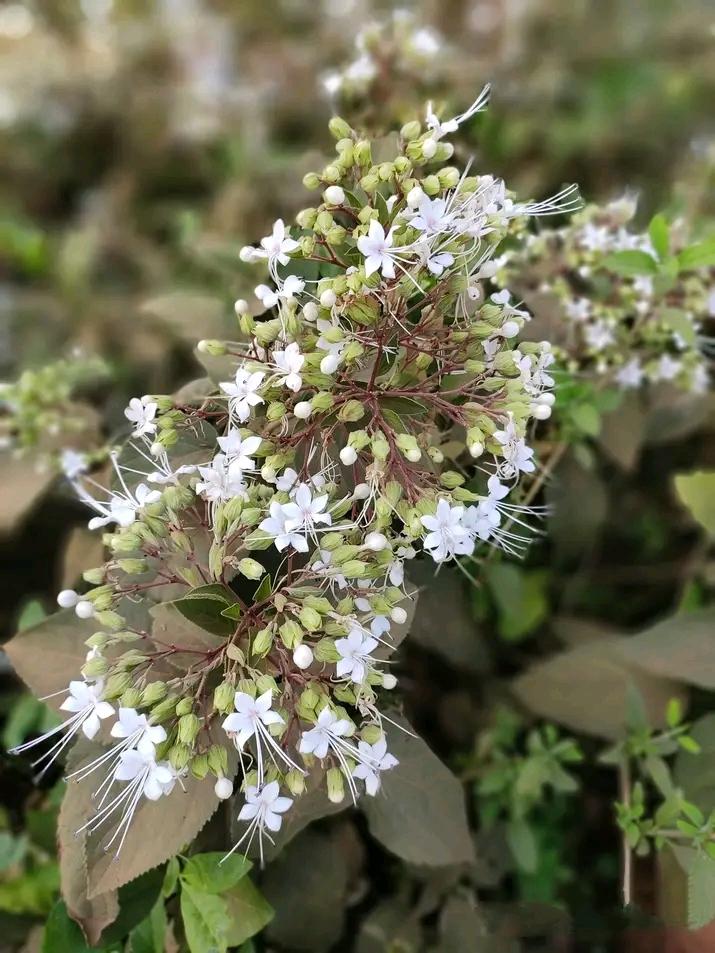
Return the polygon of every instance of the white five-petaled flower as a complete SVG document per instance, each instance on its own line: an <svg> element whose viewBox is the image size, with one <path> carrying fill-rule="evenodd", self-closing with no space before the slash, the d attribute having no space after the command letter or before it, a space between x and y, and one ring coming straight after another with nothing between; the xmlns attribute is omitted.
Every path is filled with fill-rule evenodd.
<svg viewBox="0 0 715 953"><path fill-rule="evenodd" d="M330 526L332 522L331 514L325 511L329 498L327 494L314 497L310 486L306 483L300 483L292 494L292 498L290 502L282 505L282 510L286 521L286 525L290 525L292 530L301 530L307 533L313 532L316 524L322 524Z"/></svg>
<svg viewBox="0 0 715 953"><path fill-rule="evenodd" d="M135 426L131 435L137 437L156 433L157 426L155 419L158 408L158 404L146 395L140 399L135 397L130 400L128 405L124 412L124 416Z"/></svg>
<svg viewBox="0 0 715 953"><path fill-rule="evenodd" d="M209 466L200 466L199 471L201 479L196 485L196 493L212 503L217 503L230 500L236 497L247 497L247 487L243 478L243 470L238 459L232 460L222 454L217 454Z"/></svg>
<svg viewBox="0 0 715 953"><path fill-rule="evenodd" d="M228 396L231 413L241 422L247 421L251 413L251 408L263 403L263 398L259 395L258 390L265 376L262 371L251 372L240 366L236 371L234 381L220 382L221 391Z"/></svg>
<svg viewBox="0 0 715 953"><path fill-rule="evenodd" d="M131 525L135 522L138 512L148 505L159 501L161 494L158 490L151 490L145 483L139 483L132 493L127 489L124 494L116 492L112 494L107 504L90 498L89 494L80 493L81 498L102 515L90 519L87 527L91 530L116 522L120 527L125 528Z"/></svg>
<svg viewBox="0 0 715 953"><path fill-rule="evenodd" d="M654 381L671 381L679 374L682 369L682 362L668 354L663 354L660 358L652 372L651 376Z"/></svg>
<svg viewBox="0 0 715 953"><path fill-rule="evenodd" d="M426 124L430 132L433 141L437 141L447 135L456 132L461 124L485 108L488 103L490 91L490 86L486 85L471 106L461 114L449 120L441 122L433 111L431 102L427 104L426 117Z"/></svg>
<svg viewBox="0 0 715 953"><path fill-rule="evenodd" d="M148 720L146 715L138 712L134 708L120 707L118 711L118 719L112 727L110 732L111 736L120 739L132 739L134 743L145 737L155 745L167 740L166 730L160 725L152 725Z"/></svg>
<svg viewBox="0 0 715 953"><path fill-rule="evenodd" d="M474 540L463 524L464 507L460 506L451 507L447 500L442 499L438 503L435 514L421 517L421 523L429 531L423 542L423 547L432 557L437 562L442 562L456 555L470 555L474 548Z"/></svg>
<svg viewBox="0 0 715 953"><path fill-rule="evenodd" d="M283 220L279 218L275 221L271 235L262 238L260 243L270 264L277 262L284 266L288 264L289 260L289 255L299 247L299 243L295 240L286 235L286 229Z"/></svg>
<svg viewBox="0 0 715 953"><path fill-rule="evenodd" d="M327 757L329 749L339 750L340 740L351 733L353 727L347 719L340 719L327 705L320 713L314 727L303 732L299 744L299 751L304 754L311 754L321 760Z"/></svg>
<svg viewBox="0 0 715 953"><path fill-rule="evenodd" d="M268 309L275 307L278 303L280 299L291 300L301 293L305 286L305 282L297 276L293 275L288 275L280 287L273 289L267 285L261 284L255 287L254 292L265 308Z"/></svg>
<svg viewBox="0 0 715 953"><path fill-rule="evenodd" d="M636 389L640 387L643 381L644 375L644 371L638 358L633 358L619 368L615 375L615 381L622 387L626 389Z"/></svg>
<svg viewBox="0 0 715 953"><path fill-rule="evenodd" d="M266 829L275 833L280 829L283 820L282 815L289 810L293 803L293 799L280 795L280 787L277 780L264 784L246 786L245 802L238 816L238 820L250 822L247 830L230 852L229 856L235 851L248 839L247 851L249 850L254 834L258 831L260 859L263 865L263 839ZM268 839L273 843L272 838L267 834Z"/></svg>
<svg viewBox="0 0 715 953"><path fill-rule="evenodd" d="M367 277L380 270L385 278L395 278L394 253L392 249L393 241L392 230L386 234L382 225L377 220L372 219L369 226L368 235L357 238L357 248L365 258L365 273Z"/></svg>
<svg viewBox="0 0 715 953"><path fill-rule="evenodd" d="M114 773L115 780L122 781L138 782L137 786L143 795L148 799L154 801L171 792L176 780L176 776L167 762L157 762L155 745L146 734L138 742L136 748L131 748L123 752Z"/></svg>
<svg viewBox="0 0 715 953"><path fill-rule="evenodd" d="M307 552L309 548L306 538L299 532L294 520L288 518L284 511L284 505L275 500L270 503L269 510L269 516L260 523L258 528L273 537L276 548L281 551L290 545L298 552Z"/></svg>
<svg viewBox="0 0 715 953"><path fill-rule="evenodd" d="M88 739L93 739L99 731L102 720L110 717L115 713L112 705L102 699L104 685L101 681L91 684L85 681L70 681L69 688L69 695L60 706L61 710L71 712L80 717L81 721L81 730Z"/></svg>
<svg viewBox="0 0 715 953"><path fill-rule="evenodd" d="M511 476L520 471L530 473L534 471L536 467L533 458L534 451L526 445L525 440L519 436L514 421L510 419L504 429L493 434L494 439L502 446L502 453L504 460L500 467L502 474L506 476Z"/></svg>
<svg viewBox="0 0 715 953"><path fill-rule="evenodd" d="M416 211L410 221L410 225L429 236L436 235L449 229L453 223L454 213L449 210L447 200L443 198L431 199L424 193L420 198Z"/></svg>
<svg viewBox="0 0 715 953"><path fill-rule="evenodd" d="M336 666L336 673L338 677L347 676L352 682L359 684L364 683L370 664L374 661L369 654L379 645L377 639L366 635L360 629L356 628L349 632L348 637L336 639L335 648L341 657Z"/></svg>
<svg viewBox="0 0 715 953"><path fill-rule="evenodd" d="M256 699L246 693L238 691L235 695L234 704L236 711L228 715L221 726L233 740L238 751L242 752L249 739L254 739L259 784L263 783L264 771L263 745L265 746L271 759L276 763L276 754L288 767L300 770L276 742L268 729L271 725L284 725L284 719L279 713L272 710L272 693L269 689Z"/></svg>
<svg viewBox="0 0 715 953"><path fill-rule="evenodd" d="M231 429L222 437L217 438L218 445L225 456L241 470L254 470L256 466L253 456L261 445L261 437L254 435L243 437L238 430Z"/></svg>
<svg viewBox="0 0 715 953"><path fill-rule="evenodd" d="M395 757L387 752L387 743L384 736L373 745L361 740L357 743L358 753L360 757L360 761L353 771L353 777L364 781L367 795L374 796L378 793L380 786L380 773L398 766L399 762Z"/></svg>
<svg viewBox="0 0 715 953"><path fill-rule="evenodd" d="M299 391L302 385L302 379L299 373L303 366L306 357L300 353L298 342L292 342L286 346L285 350L273 350L273 360L276 365L283 375L278 382L294 392Z"/></svg>

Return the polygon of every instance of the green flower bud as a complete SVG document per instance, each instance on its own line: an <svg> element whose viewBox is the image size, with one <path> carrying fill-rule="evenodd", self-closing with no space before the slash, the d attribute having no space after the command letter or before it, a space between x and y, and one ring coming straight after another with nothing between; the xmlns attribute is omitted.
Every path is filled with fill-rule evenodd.
<svg viewBox="0 0 715 953"><path fill-rule="evenodd" d="M453 489L464 484L465 482L465 477L461 474L455 471L446 471L440 475L440 483L448 489Z"/></svg>
<svg viewBox="0 0 715 953"><path fill-rule="evenodd" d="M210 339L203 339L198 342L197 349L200 353L206 353L215 356L222 356L228 353L228 351L226 343L218 340Z"/></svg>
<svg viewBox="0 0 715 953"><path fill-rule="evenodd" d="M192 756L192 752L190 748L182 744L175 744L169 749L167 757L173 768L177 771L181 771L188 766Z"/></svg>
<svg viewBox="0 0 715 953"><path fill-rule="evenodd" d="M303 606L299 613L299 618L303 628L310 632L318 631L322 624L322 620L320 614L314 609L307 606Z"/></svg>
<svg viewBox="0 0 715 953"><path fill-rule="evenodd" d="M348 400L339 410L337 415L339 420L343 422L357 422L364 416L365 412L364 404L357 400Z"/></svg>
<svg viewBox="0 0 715 953"><path fill-rule="evenodd" d="M226 749L222 745L214 744L209 749L207 756L209 770L217 776L226 776L228 773L228 754Z"/></svg>
<svg viewBox="0 0 715 953"><path fill-rule="evenodd" d="M333 183L339 182L342 177L342 170L338 165L330 164L324 168L321 177L324 182Z"/></svg>
<svg viewBox="0 0 715 953"><path fill-rule="evenodd" d="M135 709L139 707L142 701L142 694L140 690L134 687L129 687L122 695L120 699L120 705L123 707L131 708Z"/></svg>
<svg viewBox="0 0 715 953"><path fill-rule="evenodd" d="M216 710L222 713L230 713L234 708L234 701L236 690L234 685L228 681L224 681L215 688L213 698L213 705Z"/></svg>
<svg viewBox="0 0 715 953"><path fill-rule="evenodd" d="M82 578L87 582L94 585L101 584L105 577L105 567L97 567L99 568L89 569L82 573Z"/></svg>
<svg viewBox="0 0 715 953"><path fill-rule="evenodd" d="M326 210L319 213L316 219L315 228L316 231L321 234L325 234L334 224L334 220L332 214Z"/></svg>
<svg viewBox="0 0 715 953"><path fill-rule="evenodd" d="M302 631L299 625L293 620L286 620L279 628L281 640L287 649L294 649L302 640Z"/></svg>
<svg viewBox="0 0 715 953"><path fill-rule="evenodd" d="M238 564L238 569L241 574L251 580L259 580L265 573L265 569L257 560L250 558L242 558Z"/></svg>
<svg viewBox="0 0 715 953"><path fill-rule="evenodd" d="M309 190L314 190L320 187L320 179L318 175L314 172L310 172L305 175L304 176L302 181L305 188Z"/></svg>
<svg viewBox="0 0 715 953"><path fill-rule="evenodd" d="M201 725L199 718L194 714L186 714L179 718L178 727L178 740L184 744L191 746L198 735Z"/></svg>
<svg viewBox="0 0 715 953"><path fill-rule="evenodd" d="M329 122L328 127L331 134L336 140L346 139L352 136L353 132L349 124L342 118L338 116L333 116Z"/></svg>
<svg viewBox="0 0 715 953"><path fill-rule="evenodd" d="M371 164L372 160L371 149L371 145L369 141L364 139L361 139L353 146L355 162L362 166L367 166Z"/></svg>
<svg viewBox="0 0 715 953"><path fill-rule="evenodd" d="M103 697L108 700L118 699L131 685L131 675L127 672L116 672L107 679L104 689Z"/></svg>
<svg viewBox="0 0 715 953"><path fill-rule="evenodd" d="M165 700L156 705L152 709L151 718L154 723L160 723L174 717L177 698L175 695L169 695Z"/></svg>
<svg viewBox="0 0 715 953"><path fill-rule="evenodd" d="M125 619L120 615L113 611L103 611L95 614L95 620L103 627L112 630L120 630L125 623Z"/></svg>
<svg viewBox="0 0 715 953"><path fill-rule="evenodd" d="M181 717L190 713L193 711L193 700L187 697L181 699L176 705L175 712L177 716Z"/></svg>
<svg viewBox="0 0 715 953"><path fill-rule="evenodd" d="M436 196L441 190L441 185L437 175L428 175L422 180L421 185L424 192L429 196Z"/></svg>
<svg viewBox="0 0 715 953"><path fill-rule="evenodd" d="M257 694L260 695L270 690L273 694L277 694L277 684L274 678L267 674L262 674L257 679L255 683Z"/></svg>
<svg viewBox="0 0 715 953"><path fill-rule="evenodd" d="M407 141L411 141L417 139L421 134L422 130L420 121L414 120L403 125L400 131L400 134L403 139Z"/></svg>
<svg viewBox="0 0 715 953"><path fill-rule="evenodd" d="M314 652L315 658L322 662L331 663L337 662L341 657L335 647L335 643L333 639L323 638L314 646Z"/></svg>
<svg viewBox="0 0 715 953"><path fill-rule="evenodd" d="M83 676L93 678L104 676L108 669L108 665L107 660L101 657L97 657L91 659L84 664L81 669Z"/></svg>
<svg viewBox="0 0 715 953"><path fill-rule="evenodd" d="M383 731L379 725L371 724L363 727L360 732L361 738L370 745L374 745L382 739L383 735Z"/></svg>
<svg viewBox="0 0 715 953"><path fill-rule="evenodd" d="M145 686L142 692L141 705L145 707L152 707L165 698L167 694L167 685L162 681L154 681Z"/></svg>
<svg viewBox="0 0 715 953"><path fill-rule="evenodd" d="M347 309L347 313L351 320L359 324L369 326L375 324L379 316L379 305L374 299L362 297L355 300Z"/></svg>
<svg viewBox="0 0 715 953"><path fill-rule="evenodd" d="M245 311L238 318L239 329L246 336L254 336L256 324L254 317Z"/></svg>
<svg viewBox="0 0 715 953"><path fill-rule="evenodd" d="M148 564L146 560L134 558L118 559L117 564L120 570L130 575L138 575L148 571Z"/></svg>
<svg viewBox="0 0 715 953"><path fill-rule="evenodd" d="M344 800L345 794L344 781L341 768L330 768L327 772L326 781L329 800L333 803L340 803Z"/></svg>
<svg viewBox="0 0 715 953"><path fill-rule="evenodd" d="M364 578L368 570L368 566L365 562L358 560L349 560L340 566L341 574L348 578Z"/></svg>
<svg viewBox="0 0 715 953"><path fill-rule="evenodd" d="M330 392L322 391L314 395L311 400L311 406L315 412L325 412L330 410L334 403L334 397Z"/></svg>
<svg viewBox="0 0 715 953"><path fill-rule="evenodd" d="M191 774L198 780L202 780L207 776L209 769L208 758L208 754L201 754L196 756L191 760L190 767Z"/></svg>
<svg viewBox="0 0 715 953"><path fill-rule="evenodd" d="M378 187L380 183L379 176L375 174L367 174L360 179L360 186L368 195L372 194Z"/></svg>
<svg viewBox="0 0 715 953"><path fill-rule="evenodd" d="M312 229L315 223L318 213L316 208L311 207L302 210L297 214L296 219L297 224L302 228L308 229Z"/></svg>
<svg viewBox="0 0 715 953"><path fill-rule="evenodd" d="M459 182L460 176L459 170L452 166L441 168L437 174L442 189L447 189L456 187Z"/></svg>
<svg viewBox="0 0 715 953"><path fill-rule="evenodd" d="M254 637L251 646L251 654L255 657L260 658L265 656L270 650L273 644L274 638L274 634L271 628L266 627L260 630Z"/></svg>
<svg viewBox="0 0 715 953"><path fill-rule="evenodd" d="M297 797L303 794L305 790L305 777L303 773L292 768L284 777L284 781L287 788L294 797Z"/></svg>

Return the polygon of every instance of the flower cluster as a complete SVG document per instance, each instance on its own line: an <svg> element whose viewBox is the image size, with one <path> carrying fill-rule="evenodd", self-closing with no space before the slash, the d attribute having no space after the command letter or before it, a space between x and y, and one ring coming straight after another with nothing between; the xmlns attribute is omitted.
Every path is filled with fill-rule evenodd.
<svg viewBox="0 0 715 953"><path fill-rule="evenodd" d="M662 216L656 216L646 234L628 228L635 211L635 202L626 198L602 207L589 205L562 228L538 232L501 258L497 279L507 286L517 285L529 303L544 295L556 298L560 312L560 344L570 370L594 374L623 389L637 389L645 385L671 385L697 394L709 389L708 340L703 335L706 323L715 316L715 279L709 266L715 259L715 253L706 242L687 247Z"/></svg>
<svg viewBox="0 0 715 953"><path fill-rule="evenodd" d="M414 121L401 128L392 157L374 160L372 145L336 116L330 123L337 155L322 171L306 175L306 185L322 193L316 205L300 211L293 228L277 220L268 236L241 251L241 260L262 269L253 304L237 301L237 341L201 341L198 351L210 375L170 395L133 399L125 413L132 432L127 444L111 457L113 473L106 488L84 473L73 480L80 497L95 511L89 526L104 528L109 560L84 575L90 591L59 593L61 608L95 624L80 682L70 685L69 719L60 727L52 758L76 732L98 737L103 719L118 715L109 735L117 741L79 772L99 777L90 831L116 821L109 843L120 849L142 800L167 797L188 772L199 779L213 773L218 798L231 797L236 763L245 800L238 817L249 824L237 847L270 838L308 784L323 783L332 801L379 793L382 776L398 763L387 750L382 693L396 686L389 659L409 623L412 591L405 578L405 563L421 554L437 563L472 559L482 543L516 551L524 540L510 527L526 525L528 509L506 499L537 465L526 439L529 420L549 417L552 353L548 343L514 343L529 315L493 284L494 254L507 234L523 229L525 217L567 210L578 201L573 188L541 203L517 202L501 181L446 165L453 149L444 139L464 118L442 121L428 108L426 124Z"/></svg>
<svg viewBox="0 0 715 953"><path fill-rule="evenodd" d="M98 419L87 403L81 401L78 395L108 378L109 369L99 357L76 357L60 360L33 370L25 370L15 382L0 385L0 444L20 453L33 452L52 465L59 465L72 475L87 464L83 450L97 443Z"/></svg>
<svg viewBox="0 0 715 953"><path fill-rule="evenodd" d="M381 127L393 117L414 113L414 104L429 90L434 90L444 78L448 49L447 41L437 30L424 24L411 10L400 9L392 12L390 17L368 22L355 36L355 58L341 69L326 73L322 78L324 89L333 101L350 116L360 116L362 123Z"/></svg>

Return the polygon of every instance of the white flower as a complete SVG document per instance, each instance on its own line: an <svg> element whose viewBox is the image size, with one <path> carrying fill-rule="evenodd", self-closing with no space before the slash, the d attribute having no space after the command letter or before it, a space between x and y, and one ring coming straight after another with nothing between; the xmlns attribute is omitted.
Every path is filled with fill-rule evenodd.
<svg viewBox="0 0 715 953"><path fill-rule="evenodd" d="M454 256L448 252L443 252L434 254L427 258L426 265L429 271L438 278L443 273L444 269L450 267L454 262Z"/></svg>
<svg viewBox="0 0 715 953"><path fill-rule="evenodd" d="M64 474L69 480L73 481L83 473L87 471L89 464L88 458L86 454L69 448L62 451L60 457L60 465Z"/></svg>
<svg viewBox="0 0 715 953"><path fill-rule="evenodd" d="M116 780L121 781L136 782L136 787L149 800L156 801L173 789L176 777L167 762L156 762L155 746L147 737L142 737L136 747L123 752L114 774Z"/></svg>
<svg viewBox="0 0 715 953"><path fill-rule="evenodd" d="M220 383L221 391L228 396L230 409L240 422L245 422L250 418L251 408L264 402L262 397L257 392L265 376L263 372L250 372L240 366L236 371L234 381Z"/></svg>
<svg viewBox="0 0 715 953"><path fill-rule="evenodd" d="M238 459L232 461L223 454L217 454L209 466L199 466L199 472L202 478L195 486L196 493L212 503L227 501L236 497L247 498L247 487L243 479L243 472Z"/></svg>
<svg viewBox="0 0 715 953"><path fill-rule="evenodd" d="M236 692L234 700L235 712L228 715L222 725L225 731L234 738L237 748L242 749L248 739L259 733L261 725L268 726L275 724L284 724L284 719L278 713L271 710L272 700L272 694L270 688L256 699L244 692Z"/></svg>
<svg viewBox="0 0 715 953"><path fill-rule="evenodd" d="M339 719L336 714L326 706L319 714L316 725L312 728L303 732L299 744L299 751L304 754L312 754L317 758L321 760L327 756L329 748L334 748L340 744L340 739L351 733L353 727L347 719Z"/></svg>
<svg viewBox="0 0 715 953"><path fill-rule="evenodd" d="M264 255L268 260L269 267L277 262L282 265L288 265L289 255L299 247L299 243L292 238L286 237L286 228L282 218L278 218L273 225L273 232L260 240L263 253L256 249L259 255Z"/></svg>
<svg viewBox="0 0 715 953"><path fill-rule="evenodd" d="M423 194L420 198L416 211L410 221L411 226L428 235L436 235L450 228L455 215L448 210L447 200L443 198L430 199L427 195Z"/></svg>
<svg viewBox="0 0 715 953"><path fill-rule="evenodd" d="M424 538L423 547L432 557L437 562L445 561L455 555L461 555L470 554L474 548L474 542L462 523L464 508L460 506L451 507L447 500L441 499L438 504L435 514L421 517L421 523L429 532Z"/></svg>
<svg viewBox="0 0 715 953"><path fill-rule="evenodd" d="M591 314L591 303L589 299L581 297L571 300L567 300L564 305L567 317L575 323L581 323L587 321Z"/></svg>
<svg viewBox="0 0 715 953"><path fill-rule="evenodd" d="M241 470L254 470L256 465L252 457L261 445L261 437L253 435L243 438L238 430L229 430L225 436L216 438L218 445L227 458Z"/></svg>
<svg viewBox="0 0 715 953"><path fill-rule="evenodd" d="M583 332L585 340L589 347L595 351L600 351L614 343L614 337L612 328L602 320L595 320L585 325Z"/></svg>
<svg viewBox="0 0 715 953"><path fill-rule="evenodd" d="M277 781L273 781L266 784L260 789L254 786L248 786L246 790L246 802L243 806L238 816L238 820L249 820L260 819L259 823L275 833L280 829L282 822L281 814L289 810L293 803L293 799L280 795L280 789Z"/></svg>
<svg viewBox="0 0 715 953"><path fill-rule="evenodd" d="M288 519L285 513L283 504L275 500L270 503L268 517L261 521L258 528L273 537L277 549L281 551L290 545L299 552L307 552L309 548L308 543L304 535L297 531L297 527L294 520Z"/></svg>
<svg viewBox="0 0 715 953"><path fill-rule="evenodd" d="M360 762L353 771L353 778L364 780L366 793L370 796L375 796L380 788L380 772L396 767L399 763L395 757L387 752L387 744L384 737L372 745L362 740L358 742L358 751L360 758Z"/></svg>
<svg viewBox="0 0 715 953"><path fill-rule="evenodd" d="M502 465L503 474L508 476L520 471L530 473L534 471L536 467L532 459L534 451L526 445L525 440L518 435L514 422L510 419L503 431L496 431L493 435L494 439L502 446L502 453L506 466Z"/></svg>
<svg viewBox="0 0 715 953"><path fill-rule="evenodd" d="M651 373L652 381L671 381L679 374L682 369L682 361L673 358L667 354L663 354Z"/></svg>
<svg viewBox="0 0 715 953"><path fill-rule="evenodd" d="M291 274L285 280L277 289L273 289L263 283L255 287L254 292L256 296L262 303L265 309L269 309L275 307L278 303L280 299L291 300L297 295L302 292L305 286L305 282L297 276Z"/></svg>
<svg viewBox="0 0 715 953"><path fill-rule="evenodd" d="M636 389L640 387L642 383L644 375L644 371L638 358L632 358L618 370L614 376L617 383L622 387L626 389Z"/></svg>
<svg viewBox="0 0 715 953"><path fill-rule="evenodd" d="M378 643L377 639L364 635L362 631L358 628L351 630L346 638L336 639L335 648L341 657L336 666L336 673L338 677L348 676L351 681L357 684L364 682L369 666L374 661L369 654L377 647Z"/></svg>
<svg viewBox="0 0 715 953"><path fill-rule="evenodd" d="M145 396L140 399L136 397L131 399L128 406L124 411L124 415L135 427L131 435L137 437L155 433L157 428L155 421L156 414L158 409L158 404L152 401L149 396Z"/></svg>
<svg viewBox="0 0 715 953"><path fill-rule="evenodd" d="M440 122L432 109L432 104L428 102L426 114L426 124L431 133L432 139L436 141L449 134L456 132L460 124L466 121L486 107L489 99L490 86L486 85L482 90L477 98L465 112L445 122Z"/></svg>
<svg viewBox="0 0 715 953"><path fill-rule="evenodd" d="M167 736L164 728L160 725L154 725L150 724L145 714L141 714L132 708L120 707L118 711L118 720L112 727L110 733L112 737L123 739L133 739L137 742L144 736L155 745L165 741Z"/></svg>
<svg viewBox="0 0 715 953"><path fill-rule="evenodd" d="M299 391L302 385L302 379L299 372L303 366L306 357L300 353L298 342L292 342L283 350L273 350L273 357L274 362L284 376L279 379L278 383L282 384L294 392Z"/></svg>
<svg viewBox="0 0 715 953"><path fill-rule="evenodd" d="M283 513L288 525L294 530L302 530L307 533L312 532L317 524L331 525L332 519L330 513L323 512L328 502L328 493L314 498L310 486L306 483L300 483L292 495L292 501L282 505Z"/></svg>
<svg viewBox="0 0 715 953"><path fill-rule="evenodd" d="M358 249L365 258L365 273L367 277L380 270L385 278L395 278L395 269L392 249L393 239L391 230L386 236L383 226L374 218L370 223L367 236L358 237L357 244Z"/></svg>
<svg viewBox="0 0 715 953"><path fill-rule="evenodd" d="M83 489L80 493L81 498L102 515L93 518L88 522L88 528L92 530L116 522L122 529L130 526L135 522L138 512L148 505L157 502L161 499L161 493L157 490L151 490L145 483L139 483L132 494L125 486L126 493L122 494L117 492L112 493L107 504L93 499Z"/></svg>
<svg viewBox="0 0 715 953"><path fill-rule="evenodd" d="M94 684L78 680L69 682L69 695L60 706L61 710L71 712L80 717L82 733L89 739L93 739L99 731L102 720L111 717L114 713L113 706L101 698L104 688L103 681L98 681Z"/></svg>

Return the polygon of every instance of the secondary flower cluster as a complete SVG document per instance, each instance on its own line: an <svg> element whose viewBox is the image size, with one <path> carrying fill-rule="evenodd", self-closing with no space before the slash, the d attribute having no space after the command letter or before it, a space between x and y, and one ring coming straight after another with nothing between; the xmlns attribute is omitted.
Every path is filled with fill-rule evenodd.
<svg viewBox="0 0 715 953"><path fill-rule="evenodd" d="M715 280L707 263L715 254L703 255L704 245L681 248L662 216L656 216L648 233L638 233L627 227L635 212L635 202L626 198L602 207L591 204L560 229L542 230L502 257L497 278L507 286L517 285L529 303L539 295L557 299L561 325L560 342L571 370L594 373L626 390L648 385L669 384L686 391L703 394L709 387L708 342L703 336L704 325L715 316Z"/></svg>
<svg viewBox="0 0 715 953"><path fill-rule="evenodd" d="M107 378L110 370L100 358L77 356L51 363L36 369L25 370L16 381L0 385L0 445L16 452L33 452L52 465L58 465L73 472L79 464L81 451L97 442L98 421L91 408L78 397L82 392Z"/></svg>
<svg viewBox="0 0 715 953"><path fill-rule="evenodd" d="M116 821L107 845L122 846L141 800L166 797L188 772L200 779L212 772L218 798L231 797L236 756L245 800L238 816L249 824L238 846L271 836L307 785L324 784L333 802L379 792L382 774L398 764L387 750L381 694L395 687L389 659L408 626L411 595L404 564L422 552L435 563L472 558L480 543L518 551L528 510L506 498L536 465L526 439L528 422L549 416L552 354L548 343L514 343L528 316L506 292L493 289L494 253L506 235L523 229L525 217L569 209L577 200L572 188L543 203L517 203L501 182L488 175L468 175L445 163L453 152L444 137L462 120L441 121L429 110L425 127L415 121L402 128L392 155L373 159L373 146L337 117L329 125L337 141L335 159L305 182L323 192L317 204L298 213L295 228L276 221L269 236L240 252L243 262L259 264L269 277L255 287L256 305L237 301L238 341L202 341L198 349L210 376L186 385L178 395L133 399L126 411L132 437L113 457L107 489L86 474L75 476L76 491L94 512L90 527L105 527L109 561L84 576L94 587L81 595L68 589L57 597L63 610L96 624L80 681L72 682L64 708L72 713L41 760L48 763L77 733L99 738L103 719L116 718L109 734L116 742L78 772L81 779L97 773L96 812L85 825L91 831Z"/></svg>

